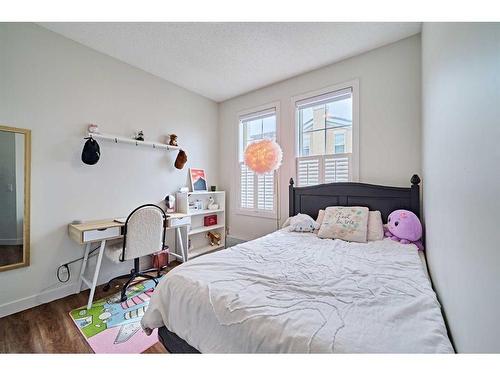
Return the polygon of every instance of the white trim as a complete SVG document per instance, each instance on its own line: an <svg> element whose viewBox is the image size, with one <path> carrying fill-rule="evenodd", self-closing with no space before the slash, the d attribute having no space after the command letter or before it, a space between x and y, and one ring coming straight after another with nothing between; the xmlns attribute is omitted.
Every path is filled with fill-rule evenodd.
<svg viewBox="0 0 500 375"><path fill-rule="evenodd" d="M276 120L276 142L280 143L280 123L281 119L280 110L280 100L265 104L238 112L236 117L237 131L238 135L236 145L236 157L234 161L234 175L233 184L236 188L236 194L232 194L231 201L232 201L231 208L232 206L231 212L238 215L259 217L272 219L276 219L279 212L278 207L278 180L280 176L279 170L274 172L274 202L272 211L267 210L249 209L240 208L240 197L241 193L240 188L240 146L241 142L240 133L240 125L241 119L249 118L249 115L265 113L271 109L274 109Z"/></svg>
<svg viewBox="0 0 500 375"><path fill-rule="evenodd" d="M352 143L352 162L353 166L352 171L352 180L355 182L359 182L360 147L360 115L359 98L360 94L359 89L359 81L360 80L356 79L350 82L351 86L353 89L352 95L353 111L353 119L352 132L353 136Z"/></svg>
<svg viewBox="0 0 500 375"><path fill-rule="evenodd" d="M31 308L63 298L73 294L75 294L76 288L79 287L78 271L77 270L78 266L74 266L76 267L71 269L72 280L74 277L74 281L57 287L44 290L36 294L4 303L5 304L0 305L0 318ZM126 270L132 265L132 261L125 261L121 267L114 267L108 270L113 272L101 273L98 278L97 285L101 285L107 282L114 277L127 272ZM85 285L81 290L83 291L89 288Z"/></svg>
<svg viewBox="0 0 500 375"><path fill-rule="evenodd" d="M254 114L265 111L269 109L275 108L277 112L278 111L279 111L280 104L279 100L247 109L245 109L238 112L237 113L237 121L239 125L240 118L244 118L248 115Z"/></svg>
<svg viewBox="0 0 500 375"><path fill-rule="evenodd" d="M321 94L316 96L309 96L304 99L296 101L295 105L298 109L302 109L322 104L328 103L334 100L339 100L339 98L348 96L346 94L352 95L352 85L339 90L332 90Z"/></svg>
<svg viewBox="0 0 500 375"><path fill-rule="evenodd" d="M0 318L31 308L35 307L39 305L53 301L62 298L75 293L74 292L76 284L72 283L60 287L44 291L38 294L33 295L16 300L8 302L4 304L0 305Z"/></svg>
<svg viewBox="0 0 500 375"><path fill-rule="evenodd" d="M276 210L271 211L269 210L247 209L246 209L238 207L231 211L235 214L243 216L260 217L262 218L275 219L277 214Z"/></svg>
<svg viewBox="0 0 500 375"><path fill-rule="evenodd" d="M352 130L352 181L357 182L359 181L359 142L360 132L359 109L359 79L356 78L339 84L333 85L309 92L296 95L291 98L291 118L294 125L293 129L295 146L294 148L295 152L295 160L299 155L299 145L298 122L297 110L296 108L297 102L305 101L309 98L319 97L336 91L340 91L352 87L352 105L353 109ZM295 163L294 180L297 181L297 174L296 161Z"/></svg>
<svg viewBox="0 0 500 375"><path fill-rule="evenodd" d="M247 113L240 116L239 119L240 122L245 121L251 121L268 117L274 115L276 109L274 106L263 110L252 112Z"/></svg>

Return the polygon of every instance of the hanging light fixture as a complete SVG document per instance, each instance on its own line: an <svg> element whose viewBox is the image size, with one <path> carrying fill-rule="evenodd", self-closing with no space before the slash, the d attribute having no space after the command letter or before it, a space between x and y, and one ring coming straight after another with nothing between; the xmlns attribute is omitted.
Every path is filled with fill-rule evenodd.
<svg viewBox="0 0 500 375"><path fill-rule="evenodd" d="M263 174L275 171L281 166L283 155L281 148L278 143L270 139L263 139L250 143L246 148L244 154L244 161L249 169L258 174Z"/></svg>
<svg viewBox="0 0 500 375"><path fill-rule="evenodd" d="M244 161L246 166L255 173L260 175L276 171L281 166L283 155L282 150L278 143L270 139L263 139L250 143L246 148L244 154ZM276 192L277 196L276 203L276 220L277 230L280 226L280 218L279 181L279 177L276 177Z"/></svg>

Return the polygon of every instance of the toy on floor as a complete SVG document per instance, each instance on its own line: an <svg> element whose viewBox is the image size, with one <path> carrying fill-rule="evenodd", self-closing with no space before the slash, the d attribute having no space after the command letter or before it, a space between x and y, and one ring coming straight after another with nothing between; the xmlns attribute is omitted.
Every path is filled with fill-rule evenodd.
<svg viewBox="0 0 500 375"><path fill-rule="evenodd" d="M396 210L391 213L388 218L388 222L386 226L384 235L392 240L397 241L403 244L408 244L412 243L416 245L420 251L424 249L421 241L422 235L422 226L418 217L413 212L406 210Z"/></svg>
<svg viewBox="0 0 500 375"><path fill-rule="evenodd" d="M209 231L207 234L208 239L209 237L210 244L211 246L215 246L215 245L219 246L221 243L221 234L220 234L216 232Z"/></svg>

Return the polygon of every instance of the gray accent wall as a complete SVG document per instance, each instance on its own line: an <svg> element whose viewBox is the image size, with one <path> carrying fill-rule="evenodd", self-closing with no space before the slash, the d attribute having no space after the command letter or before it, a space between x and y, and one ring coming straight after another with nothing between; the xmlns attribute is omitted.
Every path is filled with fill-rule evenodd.
<svg viewBox="0 0 500 375"><path fill-rule="evenodd" d="M500 24L448 23L444 24L424 23L422 35L422 87L423 109L422 154L424 215L426 227L426 251L429 269L435 288L442 304L456 350L460 352L500 352L500 219L500 146Z"/></svg>

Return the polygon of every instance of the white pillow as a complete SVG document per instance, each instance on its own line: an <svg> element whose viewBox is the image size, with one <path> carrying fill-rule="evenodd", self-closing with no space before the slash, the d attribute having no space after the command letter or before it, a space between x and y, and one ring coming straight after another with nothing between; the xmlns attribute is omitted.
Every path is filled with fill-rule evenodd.
<svg viewBox="0 0 500 375"><path fill-rule="evenodd" d="M304 214L298 214L298 215L291 217L285 222L284 227L289 223L290 231L301 232L312 232L320 227L318 223L308 215Z"/></svg>
<svg viewBox="0 0 500 375"><path fill-rule="evenodd" d="M326 211L321 209L318 211L318 215L316 221L321 227L321 225L322 223L324 218L325 212Z"/></svg>
<svg viewBox="0 0 500 375"><path fill-rule="evenodd" d="M372 241L382 240L384 237L384 232L383 223L380 211L369 211L368 219L368 223L367 240Z"/></svg>
<svg viewBox="0 0 500 375"><path fill-rule="evenodd" d="M355 242L367 242L368 214L369 211L367 207L351 207L335 206L326 208L324 218L318 233L318 237L323 238L329 238L338 239Z"/></svg>
<svg viewBox="0 0 500 375"><path fill-rule="evenodd" d="M283 224L282 227L283 228L290 226L290 221L292 217L288 217Z"/></svg>

